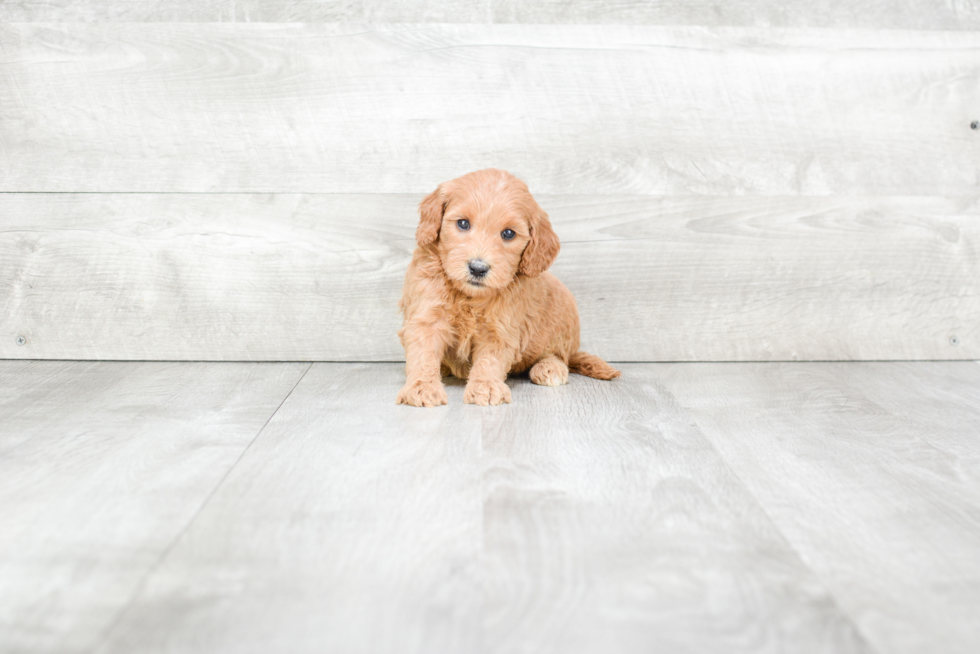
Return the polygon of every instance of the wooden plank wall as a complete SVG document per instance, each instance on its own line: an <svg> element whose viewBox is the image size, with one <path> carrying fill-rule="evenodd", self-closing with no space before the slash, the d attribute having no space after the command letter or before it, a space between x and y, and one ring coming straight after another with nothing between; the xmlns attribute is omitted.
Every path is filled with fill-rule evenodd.
<svg viewBox="0 0 980 654"><path fill-rule="evenodd" d="M530 3L4 2L0 14L0 358L232 360L399 360L397 298L411 249L418 201L441 181L484 166L505 167L526 180L554 221L564 247L554 270L577 295L583 318L583 346L614 360L980 359L980 131L970 125L980 118L980 2L820 2L792 8L776 2L616 3L594 1Z"/></svg>
<svg viewBox="0 0 980 654"><path fill-rule="evenodd" d="M980 28L980 4L975 0L812 0L808 2L788 2L781 0L537 0L530 2L520 0L363 0L142 0L5 0L0 7L0 21L147 22L440 22L445 23L616 24L793 27L865 27L878 29L973 30Z"/></svg>

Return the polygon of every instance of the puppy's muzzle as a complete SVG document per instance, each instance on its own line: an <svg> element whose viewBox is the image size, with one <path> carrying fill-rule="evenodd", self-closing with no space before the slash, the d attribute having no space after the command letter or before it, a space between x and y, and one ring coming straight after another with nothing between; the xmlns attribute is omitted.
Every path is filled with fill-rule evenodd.
<svg viewBox="0 0 980 654"><path fill-rule="evenodd" d="M490 269L490 265L480 259L473 259L468 262L468 268L471 275L477 279L481 279L486 276Z"/></svg>

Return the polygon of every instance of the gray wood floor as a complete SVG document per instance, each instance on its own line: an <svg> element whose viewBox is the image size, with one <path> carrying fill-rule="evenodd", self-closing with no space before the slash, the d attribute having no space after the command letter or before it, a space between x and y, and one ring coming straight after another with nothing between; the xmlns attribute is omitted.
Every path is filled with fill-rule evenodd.
<svg viewBox="0 0 980 654"><path fill-rule="evenodd" d="M567 387L550 389L511 379L514 404L490 409L463 405L461 383L449 383L449 406L424 411L393 405L403 375L399 364L0 361L0 652L53 652L974 652L980 639L980 362L623 364L624 378L608 384L574 376Z"/></svg>

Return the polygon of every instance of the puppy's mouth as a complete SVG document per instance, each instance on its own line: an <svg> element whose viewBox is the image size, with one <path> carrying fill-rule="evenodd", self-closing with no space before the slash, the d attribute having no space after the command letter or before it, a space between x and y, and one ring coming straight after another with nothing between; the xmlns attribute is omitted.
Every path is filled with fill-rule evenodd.
<svg viewBox="0 0 980 654"><path fill-rule="evenodd" d="M462 281L462 285L464 290L468 289L472 292L477 292L482 293L493 288L488 282L487 278L479 278L468 274Z"/></svg>

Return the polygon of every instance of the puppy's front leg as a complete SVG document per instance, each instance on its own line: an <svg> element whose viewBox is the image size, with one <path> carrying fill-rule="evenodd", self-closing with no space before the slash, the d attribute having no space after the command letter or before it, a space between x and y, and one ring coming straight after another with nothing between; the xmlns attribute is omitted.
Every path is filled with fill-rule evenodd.
<svg viewBox="0 0 980 654"><path fill-rule="evenodd" d="M474 350L474 359L464 394L464 402L472 404L487 406L497 405L511 402L511 392L505 381L512 357L511 350L495 345L478 345Z"/></svg>
<svg viewBox="0 0 980 654"><path fill-rule="evenodd" d="M447 396L441 380L441 362L446 348L448 325L431 324L429 325L407 325L400 335L406 351L406 383L399 393L396 400L397 404L403 404L421 407L432 407L447 404Z"/></svg>

